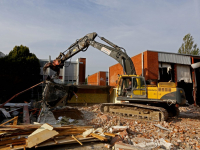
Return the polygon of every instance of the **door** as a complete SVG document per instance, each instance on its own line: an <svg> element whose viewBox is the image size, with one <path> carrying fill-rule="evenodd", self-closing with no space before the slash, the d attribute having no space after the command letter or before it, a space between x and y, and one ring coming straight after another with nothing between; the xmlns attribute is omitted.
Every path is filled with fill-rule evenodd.
<svg viewBox="0 0 200 150"><path fill-rule="evenodd" d="M133 92L133 97L144 97L145 99L146 95L146 86L145 81L143 77L133 77L132 80L133 86L133 90L132 88Z"/></svg>

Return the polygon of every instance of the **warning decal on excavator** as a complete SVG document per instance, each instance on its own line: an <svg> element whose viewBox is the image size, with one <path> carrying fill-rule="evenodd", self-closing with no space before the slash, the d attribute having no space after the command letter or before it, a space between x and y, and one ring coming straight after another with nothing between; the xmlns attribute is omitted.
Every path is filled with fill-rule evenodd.
<svg viewBox="0 0 200 150"><path fill-rule="evenodd" d="M107 54L108 55L110 55L111 51L104 47L103 48L102 46L101 51Z"/></svg>

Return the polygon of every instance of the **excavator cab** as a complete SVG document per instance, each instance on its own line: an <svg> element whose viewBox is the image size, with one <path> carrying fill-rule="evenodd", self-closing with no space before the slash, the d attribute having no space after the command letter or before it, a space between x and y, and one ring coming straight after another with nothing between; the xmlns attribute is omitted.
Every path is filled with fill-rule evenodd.
<svg viewBox="0 0 200 150"><path fill-rule="evenodd" d="M148 96L146 95L147 91L145 81L145 79L143 77L134 75L122 75L122 77L121 75L119 79L118 90L118 97L136 98L145 98Z"/></svg>

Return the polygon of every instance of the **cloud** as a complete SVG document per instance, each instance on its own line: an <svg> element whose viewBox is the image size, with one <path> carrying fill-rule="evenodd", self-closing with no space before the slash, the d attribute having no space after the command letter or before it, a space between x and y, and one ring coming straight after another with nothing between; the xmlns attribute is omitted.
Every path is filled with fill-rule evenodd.
<svg viewBox="0 0 200 150"><path fill-rule="evenodd" d="M38 58L46 58L50 55L54 58L62 51L68 48L74 42L88 33L95 32L111 41L117 45L125 48L130 56L133 56L148 49L171 52L177 52L179 47L181 46L182 40L185 34L190 33L194 38L195 42L200 47L200 15L200 4L198 0L188 1L154 1L142 0L138 1L126 0L76 0L70 1L62 0L58 1L54 0L28 0L30 1L20 0L13 1L9 0L0 0L0 51L6 54L16 45L22 44L28 46L33 53L35 53ZM95 49L91 47L84 53L81 52L72 58L75 60L79 57L87 57L87 74L92 74L100 70L106 70L107 72L109 66L114 65L116 61ZM102 42L98 38L97 41Z"/></svg>

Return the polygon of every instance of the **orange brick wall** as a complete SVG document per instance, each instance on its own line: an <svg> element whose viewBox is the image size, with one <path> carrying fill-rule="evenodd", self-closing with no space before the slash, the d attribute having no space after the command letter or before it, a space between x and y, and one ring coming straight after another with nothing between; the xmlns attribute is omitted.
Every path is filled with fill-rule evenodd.
<svg viewBox="0 0 200 150"><path fill-rule="evenodd" d="M101 72L98 72L92 75L88 76L88 85L98 85L105 86L106 84L106 72L105 72L99 71Z"/></svg>
<svg viewBox="0 0 200 150"><path fill-rule="evenodd" d="M122 67L119 63L110 67L109 68L109 85L112 86L116 86L117 84L116 85L116 80L118 80L118 74L121 75L123 74L123 68Z"/></svg>
<svg viewBox="0 0 200 150"><path fill-rule="evenodd" d="M98 72L99 76L98 75L99 79L98 82L99 80L99 85L104 86L106 86L106 72Z"/></svg>
<svg viewBox="0 0 200 150"><path fill-rule="evenodd" d="M136 72L137 75L142 75L142 62L141 64L142 60L142 53L141 53L137 55L132 57L131 59L132 59Z"/></svg>
<svg viewBox="0 0 200 150"><path fill-rule="evenodd" d="M95 73L95 74L88 76L87 81L89 86L90 85L98 85L98 80L97 82L98 77L98 73Z"/></svg>
<svg viewBox="0 0 200 150"><path fill-rule="evenodd" d="M79 84L84 84L85 82L85 78L86 64L86 58L79 58L79 62L83 62L81 63L79 63Z"/></svg>
<svg viewBox="0 0 200 150"><path fill-rule="evenodd" d="M146 51L144 53L144 72L145 80L154 79L156 79L157 81L158 77L159 64L158 59L158 52Z"/></svg>
<svg viewBox="0 0 200 150"><path fill-rule="evenodd" d="M158 79L158 68L159 70L158 61L158 54L159 53L150 51L146 51L143 53L144 69L143 67L144 71L145 80L154 79ZM116 86L116 80L118 80L118 74L122 75L123 73L123 69L122 67L119 63L114 65L110 67L109 68L109 85L112 86ZM134 64L134 65L136 72L137 75L142 75L142 53L139 54L131 58Z"/></svg>

